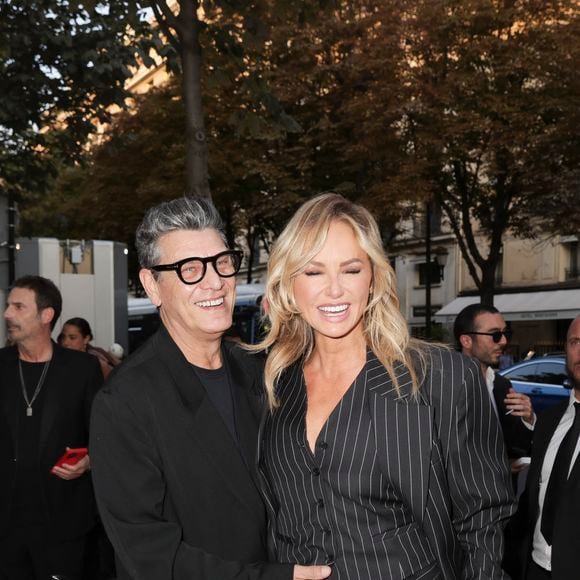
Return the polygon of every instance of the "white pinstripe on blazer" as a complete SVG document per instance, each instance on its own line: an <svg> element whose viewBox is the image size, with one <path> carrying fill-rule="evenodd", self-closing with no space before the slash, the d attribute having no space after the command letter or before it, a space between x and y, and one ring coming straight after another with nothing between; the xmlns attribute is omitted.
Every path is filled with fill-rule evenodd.
<svg viewBox="0 0 580 580"><path fill-rule="evenodd" d="M464 579L501 579L506 577L501 568L503 545L503 527L515 508L509 470L502 433L477 364L471 359L439 347L430 347L427 351L427 367L418 398L411 394L411 381L407 369L401 364L395 370L401 389L397 393L391 378L373 353L369 352L364 372L373 428L381 470L419 524L437 559L439 571L427 577L449 580ZM263 481L272 523L276 520L275 507L281 498L271 497L271 485ZM402 569L420 569L411 562L409 566L393 567L401 571L400 579L407 578ZM409 534L407 554L413 555L413 536ZM276 544L276 530L271 529L271 540ZM398 539L405 544L404 533Z"/></svg>

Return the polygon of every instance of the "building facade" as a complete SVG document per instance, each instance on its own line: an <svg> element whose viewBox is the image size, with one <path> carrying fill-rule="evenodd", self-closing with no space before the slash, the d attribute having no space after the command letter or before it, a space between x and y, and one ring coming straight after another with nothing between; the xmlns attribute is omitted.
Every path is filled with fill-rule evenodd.
<svg viewBox="0 0 580 580"><path fill-rule="evenodd" d="M572 319L580 313L580 257L578 236L532 239L519 239L509 234L504 239L501 258L496 274L496 290L494 304L502 313L513 332L510 350L516 361L531 351L540 355L563 350L566 331ZM431 283L430 294L431 300L432 338L452 342L452 327L456 316L466 305L480 301L478 290L463 258L454 236L435 226L431 239L432 264L430 270ZM411 226L391 250L392 261L397 273L402 311L409 323L412 333L417 336L425 335L426 319L427 286L426 241L423 232ZM486 240L481 236L479 243L484 247Z"/></svg>

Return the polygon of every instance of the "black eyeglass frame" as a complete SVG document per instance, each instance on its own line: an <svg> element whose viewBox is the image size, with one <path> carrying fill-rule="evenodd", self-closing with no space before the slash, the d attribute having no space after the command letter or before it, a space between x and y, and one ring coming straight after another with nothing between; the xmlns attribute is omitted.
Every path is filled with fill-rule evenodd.
<svg viewBox="0 0 580 580"><path fill-rule="evenodd" d="M211 263L216 273L223 278L228 278L234 276L239 272L243 258L243 252L239 250L225 250L213 256L205 257L188 257L171 264L159 265L153 266L148 269L158 272L167 271L175 271L181 282L187 285L192 285L201 282L207 273L207 264ZM193 260L197 260L203 264L202 274L197 280L188 282L184 278L181 270L183 265ZM217 262L220 258L227 255L234 256L234 271L230 274L223 274L218 271Z"/></svg>
<svg viewBox="0 0 580 580"><path fill-rule="evenodd" d="M507 329L503 331L498 330L493 332L467 332L464 334L471 335L478 335L491 336L494 343L498 344L501 340L502 336L506 336L505 337L507 341L511 340L513 333L511 329Z"/></svg>

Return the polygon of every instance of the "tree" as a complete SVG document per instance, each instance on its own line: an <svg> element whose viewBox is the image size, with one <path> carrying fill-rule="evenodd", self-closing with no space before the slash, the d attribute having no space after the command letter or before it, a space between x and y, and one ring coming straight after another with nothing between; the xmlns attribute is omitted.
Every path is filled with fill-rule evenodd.
<svg viewBox="0 0 580 580"><path fill-rule="evenodd" d="M365 197L376 176L372 159L376 157L377 146L386 156L392 144L382 129L375 127L365 133L365 143L373 143L368 149L360 144L363 131L357 131L357 125L365 121L365 115L372 116L371 94L384 107L399 92L393 74L398 54L391 26L397 15L381 8L386 4L393 9L393 2L366 0L334 2L322 7L312 4L306 12L298 10L294 17L280 16L272 27L272 42L270 52L271 67L265 74L285 109L300 124L302 131L289 137L275 162L293 169L290 173L295 180L289 186L308 195L330 189L355 197ZM383 53L373 54L372 48L379 37ZM380 82L380 95L371 88ZM352 111L358 107L361 114L357 116Z"/></svg>
<svg viewBox="0 0 580 580"><path fill-rule="evenodd" d="M200 39L202 24L198 14L199 0L179 0L173 3L162 0L151 0L149 4L164 36L179 56L183 80L183 95L186 113L185 121L186 131L186 183L185 190L188 195L195 195L203 197L211 197L208 178L206 132L202 104L202 51ZM173 6L179 7L175 13Z"/></svg>
<svg viewBox="0 0 580 580"><path fill-rule="evenodd" d="M146 47L145 33L147 26L126 1L120 0L108 6L98 1L51 0L20 2L6 0L0 3L0 150L0 194L8 198L8 213L0 216L1 222L8 221L8 241L1 240L7 251L7 259L1 259L8 267L7 277L0 271L0 286L6 286L14 278L16 201L27 197L30 203L44 192L50 177L55 175L58 163L79 160L88 136L96 130L97 124L107 122L112 105L123 107L127 95L123 83L132 74L129 67L137 64L136 53Z"/></svg>
<svg viewBox="0 0 580 580"><path fill-rule="evenodd" d="M137 265L134 243L135 231L147 208L160 202L181 195L183 191L185 146L181 137L184 117L179 87L173 84L165 88L153 89L146 94L136 96L132 110L118 113L112 120L105 138L88 153L83 165L61 168L51 187L50 192L35 204L26 207L22 212L20 228L24 235L50 236L78 239L111 239L126 242L130 249L129 258L130 278L138 288Z"/></svg>
<svg viewBox="0 0 580 580"><path fill-rule="evenodd" d="M249 5L254 14L236 2L208 4L201 42L205 54L200 82L204 100L209 158L209 179L216 203L228 222L229 237L233 240L244 227L250 249L256 236L268 243L300 200L324 190L336 190L369 205L382 223L386 242L397 231L393 223L405 211L434 198L443 207L483 298L491 301L495 269L505 232L528 236L565 223L573 232L573 216L562 213L578 206L578 111L574 99L579 87L574 68L578 50L578 13L571 0L505 3L494 0L368 0L308 3L289 0L284 4L274 1ZM120 117L105 145L93 157L83 207L115 208L101 213L103 227L118 215L141 215L147 205L181 193L182 164L186 154L178 134L186 109L179 99L179 75L170 89L139 100L140 112ZM128 238L137 218L130 217L108 230ZM551 200L554 190L561 194L557 204ZM478 239L488 240L488 248L478 246Z"/></svg>
<svg viewBox="0 0 580 580"><path fill-rule="evenodd" d="M393 74L386 75L398 55L390 53L381 60L378 49L374 57L372 74L359 65L369 36L377 26L376 8L383 5L378 1L356 3L344 2L339 9L288 3L285 10L254 11L254 18L268 31L267 42L253 42L257 36L244 37L243 74L237 58L231 58L228 51L215 47L240 18L238 12L225 12L211 22L213 34L205 36L202 82L208 139L210 180L215 202L227 223L231 243L244 231L249 252L248 280L252 278L254 240L259 239L266 248L304 197L331 189L362 198L377 176L390 170L388 164L375 162L377 149L392 160L398 148L393 142L365 141L375 156L368 162L368 152L353 139L358 120L348 111L354 101L364 107L367 84L389 78L389 82L375 98L374 108L381 109L383 98L394 86ZM23 221L23 230L50 233L68 226L71 236L113 237L131 243L135 227L147 207L181 193L182 165L185 152L179 132L186 111L180 97L181 78L178 73L167 87L137 98L134 114L119 114L102 146L92 152L86 179L78 186L82 194L76 201L66 195L75 176L67 172L56 184L54 197L45 205L28 211ZM391 236L396 215L383 205L378 213ZM377 127L372 135L384 139L384 131ZM92 208L84 221L82 208Z"/></svg>
<svg viewBox="0 0 580 580"><path fill-rule="evenodd" d="M302 4L293 16L281 15L271 26L272 33L269 53L269 69L263 73L288 114L297 121L302 129L300 133L292 134L270 154L270 163L285 170L284 187L305 198L329 189L361 202L372 210L380 223L385 245L392 241L398 219L405 211L402 205L384 202L388 192L395 201L401 200L392 190L392 183L399 161L404 155L402 140L396 130L400 97L403 92L398 75L400 60L405 56L400 42L403 16L398 0L346 0L337 2Z"/></svg>
<svg viewBox="0 0 580 580"><path fill-rule="evenodd" d="M178 56L178 63L174 59L169 61L170 67L175 71L178 64L181 71L185 112L186 142L186 194L211 197L208 169L208 147L202 98L205 72L211 82L228 84L235 80L251 93L258 106L277 123L285 125L287 130L296 130L290 118L284 115L279 104L252 67L252 53L261 52L265 46L268 30L261 17L278 4L286 4L285 0L213 0L178 0L174 2L167 0L150 0L136 3L137 7L147 5L151 7L159 26L159 31ZM209 61L226 63L230 71L226 72L221 66L207 66L203 64L202 53ZM247 115L253 116L251 106L249 111L238 111L237 121L241 124L248 123ZM173 55L166 48L163 52L169 59Z"/></svg>
<svg viewBox="0 0 580 580"><path fill-rule="evenodd" d="M136 97L133 109L116 115L103 142L93 148L83 167L66 168L59 173L48 196L23 211L21 229L24 234L47 235L70 238L116 239L128 243L129 250L130 277L138 288L137 265L134 249L134 232L148 207L183 194L185 143L181 137L185 114L181 93L181 80L177 74L167 85ZM267 240L274 226L279 229L294 207L295 198L268 189L280 178L279 170L263 160L270 141L263 137L262 128L242 125L229 119L235 112L248 106L249 94L243 98L235 84L225 87L210 83L206 95L208 130L211 135L209 164L214 201L225 220L229 243L234 245L241 235L256 236ZM266 125L271 132L274 124Z"/></svg>
<svg viewBox="0 0 580 580"><path fill-rule="evenodd" d="M553 183L579 200L573 168L578 144L578 131L569 122L578 117L574 95L578 84L574 63L578 60L578 5L573 1L512 2L485 0L435 1L411 2L406 35L408 57L403 63L401 74L408 82L407 103L402 112L400 123L407 142L408 157L400 172L400 182L435 199L443 209L456 237L464 259L484 303L493 304L496 268L501 256L503 235L508 231L521 236L532 236L554 224L544 218L554 194ZM480 232L487 238L486 248L477 244Z"/></svg>
<svg viewBox="0 0 580 580"><path fill-rule="evenodd" d="M127 94L124 88L125 81L132 73L129 67L137 64L137 53L145 47L137 41L137 35L144 35L148 27L126 2L121 0L108 4L93 1L83 2L68 0L46 0L35 2L17 2L5 1L0 4L0 158L0 180L8 192L42 192L48 175L54 174L58 158L68 161L80 159L87 136L96 130L96 124L109 122L111 106L124 107Z"/></svg>
<svg viewBox="0 0 580 580"><path fill-rule="evenodd" d="M578 206L578 76L574 68L578 58L578 7L570 0L539 2L505 2L501 0L396 0L380 2L368 0L353 2L332 2L333 9L317 19L307 20L290 34L291 22L279 37L292 39L272 57L272 82L286 110L302 125L303 133L291 138L285 151L295 168L296 184L312 192L333 188L360 199L386 220L433 199L442 207L455 234L465 260L484 301L493 301L495 273L506 231L524 237L575 229L573 215L562 221L566 211Z"/></svg>

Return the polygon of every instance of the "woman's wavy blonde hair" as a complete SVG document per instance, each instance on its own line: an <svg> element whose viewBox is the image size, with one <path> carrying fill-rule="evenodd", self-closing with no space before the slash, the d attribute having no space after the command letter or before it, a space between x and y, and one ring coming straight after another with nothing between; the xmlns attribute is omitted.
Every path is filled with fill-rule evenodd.
<svg viewBox="0 0 580 580"><path fill-rule="evenodd" d="M265 380L269 406L272 410L278 405L274 387L285 369L301 358L308 360L314 348L314 335L311 327L302 317L294 301L293 280L322 249L332 222L341 221L351 226L360 245L370 258L373 272L369 301L364 313L363 328L367 343L389 373L398 391L399 387L394 369L396 363L402 363L408 368L413 382L413 392L418 393L419 383L415 367L417 360L412 354L417 352L420 365L425 365L419 342L410 338L406 322L399 310L395 274L386 257L377 223L368 210L334 193L324 193L304 203L292 218L274 244L268 264L268 275L265 294L270 328L263 340L250 348L257 351L269 350L265 370Z"/></svg>

